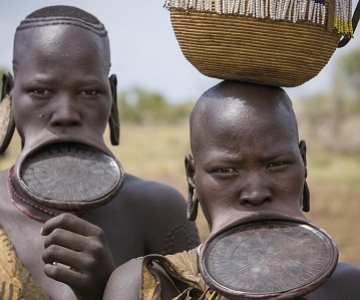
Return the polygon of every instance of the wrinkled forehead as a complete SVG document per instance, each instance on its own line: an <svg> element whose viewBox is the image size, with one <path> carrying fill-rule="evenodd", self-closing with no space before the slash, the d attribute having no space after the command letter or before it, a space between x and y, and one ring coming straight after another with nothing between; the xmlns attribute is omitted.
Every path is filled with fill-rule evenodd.
<svg viewBox="0 0 360 300"><path fill-rule="evenodd" d="M16 32L14 41L13 58L13 68L15 73L25 64L34 59L38 60L49 61L62 57L67 60L83 58L88 61L95 61L102 64L107 70L110 66L110 54L108 37L101 37L87 29L82 28L78 26L65 24L65 25L56 24L38 27L30 28Z"/></svg>

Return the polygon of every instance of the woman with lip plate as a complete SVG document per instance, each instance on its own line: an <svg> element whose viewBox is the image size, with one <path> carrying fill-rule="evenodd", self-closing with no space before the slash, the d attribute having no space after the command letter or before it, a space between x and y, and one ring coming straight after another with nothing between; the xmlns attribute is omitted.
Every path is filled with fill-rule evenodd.
<svg viewBox="0 0 360 300"><path fill-rule="evenodd" d="M299 140L297 122L290 99L282 88L238 82L224 81L205 92L196 103L190 118L190 136L192 156L188 154L185 159L187 179L189 189L188 214L189 219L196 219L198 201L210 227L210 235L203 245L190 251L164 257L156 255L133 260L117 268L109 279L104 296L105 300L136 299L146 300L169 299L183 300L266 299L355 300L360 298L360 269L347 263L337 262L338 254L336 245L328 235L306 218L303 212L310 209L310 195L306 180L307 174L305 141Z"/></svg>
<svg viewBox="0 0 360 300"><path fill-rule="evenodd" d="M13 167L0 173L0 299L44 300L101 299L107 280L115 268L133 258L153 253L174 253L198 246L198 235L195 225L186 219L186 203L181 194L171 187L158 183L141 179L124 172L120 164L105 144L103 135L108 122L113 144L119 144L119 128L116 103L116 75L109 76L110 66L110 48L107 32L102 23L92 15L75 7L65 6L49 6L33 12L17 27L14 43L13 61L14 79L9 74L5 75L0 106L0 115L7 117L0 120L0 152L5 150L15 126L21 138L23 148Z"/></svg>

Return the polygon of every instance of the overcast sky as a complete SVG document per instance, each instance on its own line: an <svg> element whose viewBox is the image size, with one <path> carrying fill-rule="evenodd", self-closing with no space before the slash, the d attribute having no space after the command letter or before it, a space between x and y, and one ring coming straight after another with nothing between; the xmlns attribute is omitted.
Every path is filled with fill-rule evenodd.
<svg viewBox="0 0 360 300"><path fill-rule="evenodd" d="M9 1L1 0L0 13L0 68L11 69L13 35L18 24L29 14L35 10L45 6L63 4L76 6L93 14L104 23L109 33L112 56L112 72L118 74L119 90L137 86L162 93L172 102L178 102L191 99L195 99L205 90L219 81L209 78L201 74L183 57L172 30L169 17L169 12L163 8L163 0L79 0L13 0ZM298 98L307 93L314 93L330 85L331 73L334 68L334 62L343 54L355 48L360 48L360 27L354 38L345 48L337 50L327 66L322 71L319 75L301 87L293 88L287 90L292 98Z"/></svg>

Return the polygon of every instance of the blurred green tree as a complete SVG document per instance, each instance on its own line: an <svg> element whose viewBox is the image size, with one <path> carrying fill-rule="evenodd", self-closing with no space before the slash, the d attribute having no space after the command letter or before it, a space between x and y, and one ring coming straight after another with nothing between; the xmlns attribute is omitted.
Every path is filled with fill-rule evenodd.
<svg viewBox="0 0 360 300"><path fill-rule="evenodd" d="M340 80L343 84L344 88L347 90L348 96L352 98L356 98L356 100L360 100L360 48L358 48L348 53L347 53L340 58L337 63L338 67L338 71L335 77L335 80Z"/></svg>
<svg viewBox="0 0 360 300"><path fill-rule="evenodd" d="M360 48L356 49L345 56L343 58L340 65L342 68L344 75L358 88L360 88Z"/></svg>
<svg viewBox="0 0 360 300"><path fill-rule="evenodd" d="M172 104L167 101L164 96L159 93L145 90L137 87L120 92L118 95L118 103L120 118L123 121L129 121L141 124L149 124L160 123L177 122L189 117L189 115L194 102L188 102L176 104Z"/></svg>

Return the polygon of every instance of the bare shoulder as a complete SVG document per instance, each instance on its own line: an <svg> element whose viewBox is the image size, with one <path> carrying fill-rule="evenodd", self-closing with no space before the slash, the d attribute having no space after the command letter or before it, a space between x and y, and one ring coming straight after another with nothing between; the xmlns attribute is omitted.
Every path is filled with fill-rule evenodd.
<svg viewBox="0 0 360 300"><path fill-rule="evenodd" d="M135 206L138 213L143 213L147 215L151 213L153 217L160 216L164 219L164 214L165 212L170 215L174 214L184 219L186 218L186 201L179 191L172 187L163 183L141 179L130 174L126 174L124 186L120 192L120 198L127 203L128 206Z"/></svg>
<svg viewBox="0 0 360 300"><path fill-rule="evenodd" d="M341 276L351 277L356 276L357 280L360 276L360 268L351 264L344 262L339 262L336 269L334 273L335 276L338 276L343 277Z"/></svg>
<svg viewBox="0 0 360 300"><path fill-rule="evenodd" d="M156 202L162 203L165 201L173 202L181 200L181 202L185 202L183 196L174 188L166 184L154 181L142 179L133 175L126 173L125 178L124 185L121 191L122 193L131 194L132 201L151 202L151 204L156 204Z"/></svg>
<svg viewBox="0 0 360 300"><path fill-rule="evenodd" d="M357 292L357 299L359 299L360 297L360 268L351 264L343 262L339 262L341 263L338 263L337 267L334 273L331 278L332 283L335 284L335 281L336 282L348 290L356 290ZM346 298L349 299L353 299L351 298Z"/></svg>
<svg viewBox="0 0 360 300"><path fill-rule="evenodd" d="M142 220L144 236L147 236L147 254L153 253L157 253L165 255L192 249L200 244L196 225L192 222L188 221L186 215L187 205L183 196L174 188L163 183L140 179L130 174L126 174L124 185L119 195L123 202L126 197L126 204L129 210L135 210L138 219Z"/></svg>
<svg viewBox="0 0 360 300"><path fill-rule="evenodd" d="M355 266L348 263L340 262L337 266L334 272L328 281L322 286L314 292L307 296L306 298L310 300L323 300L355 300L360 299L360 268Z"/></svg>
<svg viewBox="0 0 360 300"><path fill-rule="evenodd" d="M103 300L120 300L127 299L136 300L141 299L143 271L144 258L139 258L130 261L120 266L114 271L109 279L104 293ZM147 268L148 271L153 270L150 272L156 275L161 285L161 297L158 299L174 299L179 293L179 292L174 282L164 269L160 265L153 261ZM148 290L144 292L147 294L156 288L149 283L144 285Z"/></svg>
<svg viewBox="0 0 360 300"><path fill-rule="evenodd" d="M122 265L115 270L112 274L109 279L104 293L103 300L118 300L129 299L136 300L140 299L141 277L142 261L141 257L140 259L134 259Z"/></svg>

